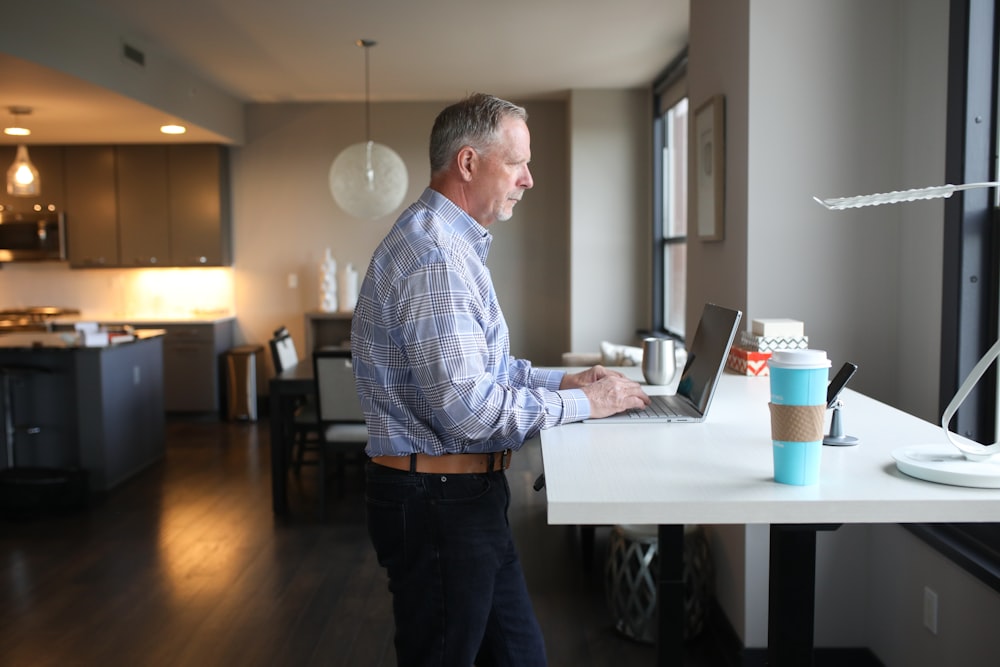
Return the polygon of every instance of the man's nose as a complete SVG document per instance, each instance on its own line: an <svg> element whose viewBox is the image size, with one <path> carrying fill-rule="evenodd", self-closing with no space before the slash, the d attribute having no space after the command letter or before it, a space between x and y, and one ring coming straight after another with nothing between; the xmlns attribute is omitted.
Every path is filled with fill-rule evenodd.
<svg viewBox="0 0 1000 667"><path fill-rule="evenodd" d="M520 184L524 189L529 189L533 187L533 178L529 170L526 166Z"/></svg>

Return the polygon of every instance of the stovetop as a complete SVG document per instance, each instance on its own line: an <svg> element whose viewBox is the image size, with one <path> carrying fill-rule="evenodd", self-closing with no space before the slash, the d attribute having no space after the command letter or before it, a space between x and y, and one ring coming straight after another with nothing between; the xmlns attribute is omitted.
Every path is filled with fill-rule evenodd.
<svg viewBox="0 0 1000 667"><path fill-rule="evenodd" d="M47 331L49 327L49 320L63 316L80 315L80 310L73 308L41 306L37 307L24 307L0 309L0 332L19 331Z"/></svg>
<svg viewBox="0 0 1000 667"><path fill-rule="evenodd" d="M70 315L80 315L79 309L47 306L37 306L35 307L23 307L0 309L0 319L12 319L23 318L41 320Z"/></svg>

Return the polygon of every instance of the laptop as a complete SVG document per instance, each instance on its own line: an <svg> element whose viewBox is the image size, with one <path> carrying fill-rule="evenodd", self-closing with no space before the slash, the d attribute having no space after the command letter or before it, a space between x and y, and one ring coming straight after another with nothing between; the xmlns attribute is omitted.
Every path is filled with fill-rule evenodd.
<svg viewBox="0 0 1000 667"><path fill-rule="evenodd" d="M643 410L629 410L609 417L586 419L586 423L627 423L702 422L706 417L719 380L724 368L729 349L734 340L741 317L741 312L709 303L705 305L675 394L650 396L651 404Z"/></svg>

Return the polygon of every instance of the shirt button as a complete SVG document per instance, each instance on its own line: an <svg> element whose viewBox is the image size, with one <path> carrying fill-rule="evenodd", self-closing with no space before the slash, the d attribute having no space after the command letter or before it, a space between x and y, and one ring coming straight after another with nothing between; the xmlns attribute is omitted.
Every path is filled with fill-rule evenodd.
<svg viewBox="0 0 1000 667"><path fill-rule="evenodd" d="M447 480L447 476L442 475L440 479L441 479L441 482L446 482Z"/></svg>

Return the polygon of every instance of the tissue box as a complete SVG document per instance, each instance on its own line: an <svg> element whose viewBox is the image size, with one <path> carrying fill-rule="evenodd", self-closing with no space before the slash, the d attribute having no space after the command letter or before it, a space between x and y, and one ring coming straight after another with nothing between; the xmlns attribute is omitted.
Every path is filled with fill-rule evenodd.
<svg viewBox="0 0 1000 667"><path fill-rule="evenodd" d="M104 331L83 329L78 332L82 345L86 347L106 347L109 343L109 337L108 332Z"/></svg>
<svg viewBox="0 0 1000 667"><path fill-rule="evenodd" d="M750 376L769 376L769 370L767 363L771 356L771 352L761 352L748 350L735 345L730 348L727 360L727 367L732 370L740 374Z"/></svg>
<svg viewBox="0 0 1000 667"><path fill-rule="evenodd" d="M802 321L780 318L765 318L752 320L752 334L759 336L768 337L791 338L800 337L804 336L804 324Z"/></svg>
<svg viewBox="0 0 1000 667"><path fill-rule="evenodd" d="M756 335L750 332L742 331L739 336L737 345L746 350L758 352L770 352L775 350L794 349L808 349L808 336L785 337L777 336L764 336Z"/></svg>

